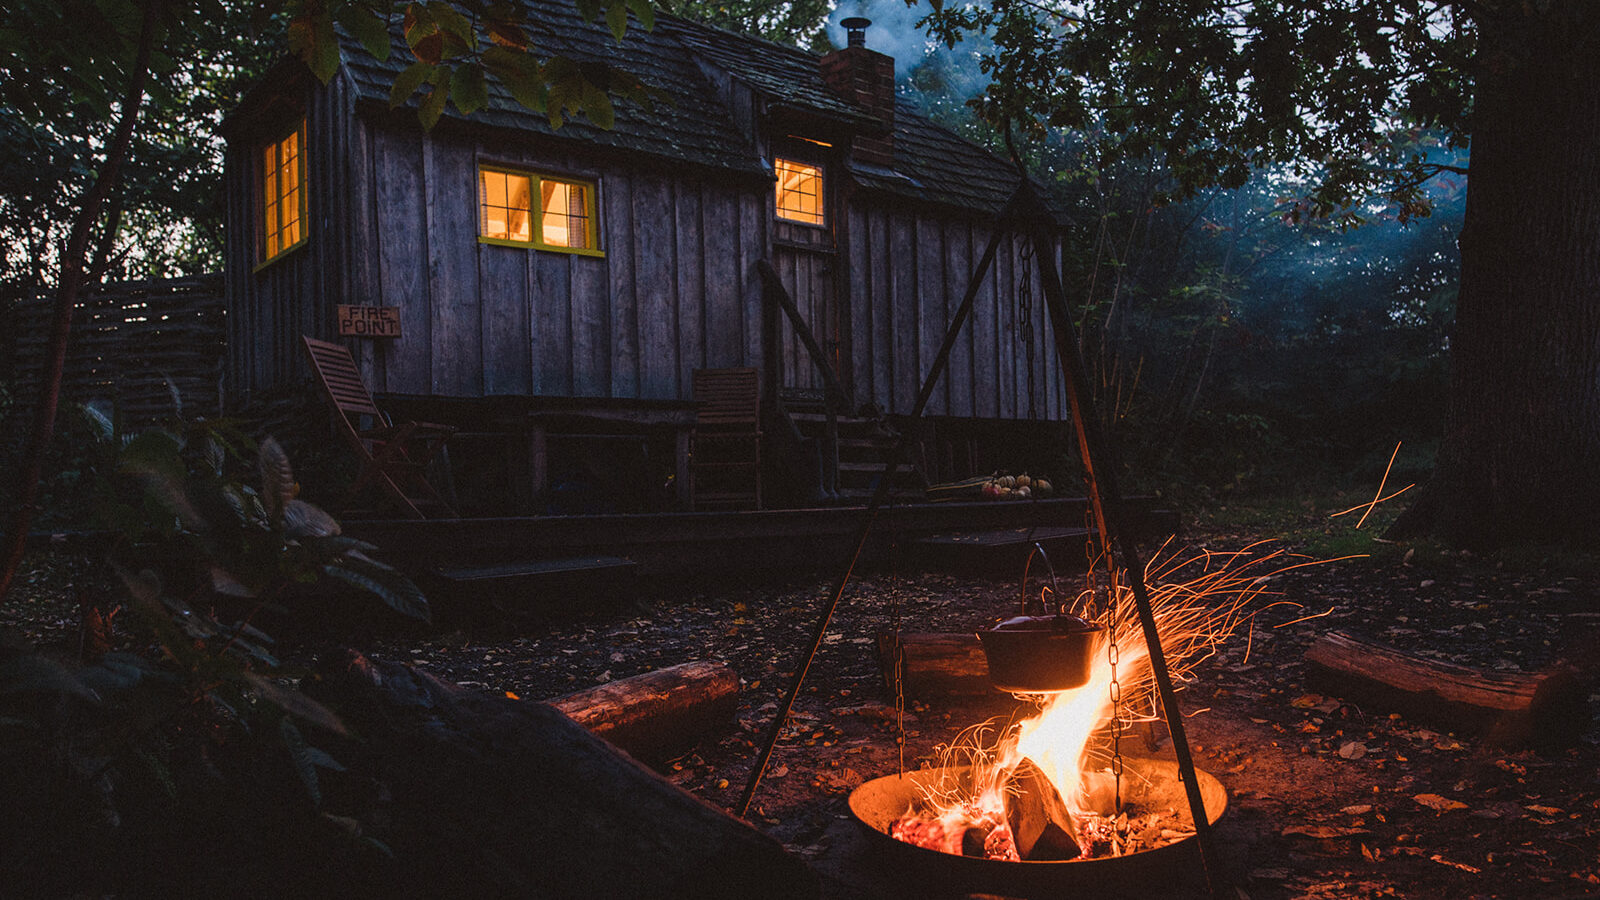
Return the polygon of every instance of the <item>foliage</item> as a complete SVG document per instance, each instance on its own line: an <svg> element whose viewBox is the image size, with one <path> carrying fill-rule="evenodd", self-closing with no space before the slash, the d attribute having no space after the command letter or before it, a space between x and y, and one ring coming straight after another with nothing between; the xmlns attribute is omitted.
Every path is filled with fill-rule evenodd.
<svg viewBox="0 0 1600 900"><path fill-rule="evenodd" d="M823 25L835 6L826 0L676 0L663 4L672 14L717 27L758 36L770 41L822 52L832 49Z"/></svg>
<svg viewBox="0 0 1600 900"><path fill-rule="evenodd" d="M395 570L366 556L371 546L342 535L332 516L299 498L293 472L281 448L270 438L259 446L252 486L237 476L245 466L242 443L225 428L200 423L184 430L153 429L118 442L118 473L141 488L139 502L125 504L118 514L126 530L113 557L129 593L127 609L156 654L111 649L110 624L118 610L92 602L85 615L87 661L76 668L13 643L0 651L0 750L9 771L31 771L39 784L17 803L37 804L11 863L38 877L30 857L53 841L81 841L95 825L123 842L145 839L117 830L125 816L146 817L158 806L210 805L221 795L223 807L199 810L212 817L251 796L268 807L237 808L233 815L266 808L309 811L312 822L323 804L319 773L340 765L310 743L306 733L345 733L338 716L284 683L271 638L254 624L257 614L303 586L332 578L368 590L402 615L427 620L428 605L417 587ZM328 836L342 832L339 821L326 820Z"/></svg>
<svg viewBox="0 0 1600 900"><path fill-rule="evenodd" d="M1155 195L1157 203L1212 187L1240 188L1253 170L1282 164L1313 185L1296 217L1336 217L1351 223L1364 220L1363 203L1372 192L1383 192L1401 220L1425 213L1422 185L1440 169L1395 136L1394 125L1400 118L1440 129L1454 140L1465 136L1476 32L1472 18L1448 4L1367 0L1309 3L1302 0L1241 4L1224 0L1104 0L1058 7L1025 0L1000 0L983 6L934 3L925 23L930 36L952 47L974 33L992 42L978 52L989 86L973 103L984 118L1041 138L1051 130L1070 129L1089 136L1089 163L1096 169L1157 156L1173 181Z"/></svg>
<svg viewBox="0 0 1600 900"><path fill-rule="evenodd" d="M425 87L417 112L422 125L431 130L450 102L464 116L488 106L490 80L501 82L519 105L548 114L552 127L560 127L566 117L582 113L599 128L610 129L614 120L613 95L648 103L653 92L635 76L602 60L577 60L553 51L554 40L541 48L538 23L528 4L506 0L468 0L395 3L388 0L288 0L288 46L324 84L331 79L342 61L338 26L358 40L365 51L380 60L388 59L396 26L413 61L395 78L390 97L391 106L400 106ZM574 0L579 16L587 22L602 18L616 40L622 42L632 17L646 31L654 27L654 8L650 0Z"/></svg>

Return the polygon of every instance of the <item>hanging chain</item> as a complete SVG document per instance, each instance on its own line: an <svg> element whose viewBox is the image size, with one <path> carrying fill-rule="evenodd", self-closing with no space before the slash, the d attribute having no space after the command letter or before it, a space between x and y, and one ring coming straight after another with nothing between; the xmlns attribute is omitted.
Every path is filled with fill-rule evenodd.
<svg viewBox="0 0 1600 900"><path fill-rule="evenodd" d="M904 726L905 704L904 675L904 648L901 638L902 613L901 588L898 566L898 527L891 529L890 542L890 593L893 636L892 653L892 678L895 701L896 743L899 773L903 778L906 772L905 761L906 735Z"/></svg>
<svg viewBox="0 0 1600 900"><path fill-rule="evenodd" d="M1018 314L1016 326L1024 348L1027 376L1028 419L1036 419L1035 400L1034 333L1032 318L1032 263L1034 252L1032 241L1023 244L1019 253L1021 270L1017 294Z"/></svg>
<svg viewBox="0 0 1600 900"><path fill-rule="evenodd" d="M1115 563L1110 557L1109 548L1098 545L1092 507L1085 507L1086 533L1085 548L1088 564L1086 577L1091 609L1097 609L1106 626L1107 644L1107 656L1110 672L1108 691L1110 703L1111 770L1114 778L1115 798L1115 810L1120 814L1123 808L1122 781L1125 763L1119 748L1124 730L1122 689L1118 675L1119 649L1116 635L1120 602ZM1102 586L1099 577L1099 566L1103 561L1106 565L1106 579Z"/></svg>

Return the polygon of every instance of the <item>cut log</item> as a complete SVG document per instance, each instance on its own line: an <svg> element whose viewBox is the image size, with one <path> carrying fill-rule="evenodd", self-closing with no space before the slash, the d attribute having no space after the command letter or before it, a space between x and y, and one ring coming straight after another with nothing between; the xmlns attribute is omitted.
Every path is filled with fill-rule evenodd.
<svg viewBox="0 0 1600 900"><path fill-rule="evenodd" d="M987 660L974 633L900 633L898 639L903 655L903 688L906 697L925 700L955 696L1002 699L1007 696L995 688L989 679ZM895 690L895 656L896 634L891 631L882 631L877 639L881 667L887 688L892 695Z"/></svg>
<svg viewBox="0 0 1600 900"><path fill-rule="evenodd" d="M393 853L372 873L351 873L347 886L362 895L677 898L817 897L821 889L815 873L772 838L678 788L621 753L549 705L463 690L407 665L375 661L351 652L326 664L302 689L336 712L359 741L318 734L315 742L343 764L346 771L325 773L328 812L358 824Z"/></svg>
<svg viewBox="0 0 1600 900"><path fill-rule="evenodd" d="M1322 635L1306 653L1308 687L1376 709L1391 711L1458 731L1480 734L1490 743L1500 746L1570 746L1588 727L1587 690L1574 672L1564 670L1536 673L1491 671L1434 660L1359 639L1339 631Z"/></svg>
<svg viewBox="0 0 1600 900"><path fill-rule="evenodd" d="M661 763L693 748L706 734L733 724L737 705L738 676L728 665L712 661L699 660L620 679L549 701L551 705L588 730L641 761L651 764Z"/></svg>
<svg viewBox="0 0 1600 900"><path fill-rule="evenodd" d="M1025 860L1068 860L1077 858L1082 852L1073 837L1070 815L1057 789L1031 759L1025 759L1008 775L1004 797L1005 814L1017 853Z"/></svg>

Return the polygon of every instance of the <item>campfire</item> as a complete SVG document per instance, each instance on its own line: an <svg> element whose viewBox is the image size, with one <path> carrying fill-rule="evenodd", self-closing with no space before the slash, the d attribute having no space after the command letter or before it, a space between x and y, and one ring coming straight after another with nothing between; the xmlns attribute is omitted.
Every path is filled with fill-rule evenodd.
<svg viewBox="0 0 1600 900"><path fill-rule="evenodd" d="M1132 725L1158 719L1154 672L1128 588L1112 584L1099 619L1107 626L1095 635L1087 683L1078 688L1029 697L1037 711L1021 720L984 722L970 727L939 751L941 765L863 786L862 803L851 802L861 820L905 844L953 855L1008 862L1112 859L1157 850L1194 836L1194 825L1173 764L1125 756L1124 736ZM1174 681L1188 682L1195 667L1251 618L1271 576L1285 569L1282 552L1258 554L1254 546L1232 554L1157 554L1146 569L1155 621ZM1205 774L1202 786L1209 819L1219 813L1226 798L1219 783ZM881 806L887 802L897 805L886 817ZM1078 602L1093 604L1087 591Z"/></svg>

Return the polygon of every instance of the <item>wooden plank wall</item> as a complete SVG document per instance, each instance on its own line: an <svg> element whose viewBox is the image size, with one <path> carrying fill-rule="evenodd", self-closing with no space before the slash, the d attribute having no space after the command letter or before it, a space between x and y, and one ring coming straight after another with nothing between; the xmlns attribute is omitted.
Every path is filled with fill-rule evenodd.
<svg viewBox="0 0 1600 900"><path fill-rule="evenodd" d="M854 357L843 364L858 400L897 414L908 412L989 235L985 224L857 193L838 256L791 252L787 264L771 242L771 183L631 165L517 141L441 129L427 137L408 123L384 124L357 115L344 76L310 96L310 242L254 273L256 145L235 139L228 153L229 395L238 401L261 389L301 382L306 376L298 347L300 334L333 336L335 304L360 303L399 307L403 333L400 340L357 340L354 348L374 390L435 395L517 395L689 399L689 373L700 366L761 366L761 290L754 264L772 258L823 343L846 339ZM1056 418L1065 407L1036 272L1032 269L1033 399L1018 322L1020 242L1008 237L928 408L929 414L991 418ZM586 178L598 183L603 258L487 245L477 241L477 165L484 162ZM782 369L789 385L821 388L808 357L785 325ZM850 296L838 299L836 318L826 310L839 267Z"/></svg>
<svg viewBox="0 0 1600 900"><path fill-rule="evenodd" d="M377 253L378 291L365 302L400 307L404 338L380 343L370 371L375 390L463 396L524 394L657 399L687 399L692 368L759 364L759 319L750 312L755 261L765 253L758 194L717 181L592 162L577 155L439 133L427 139L407 130L374 127L369 141L374 203L361 233L378 237L356 255ZM477 241L477 167L483 162L593 180L598 184L603 258L482 244Z"/></svg>
<svg viewBox="0 0 1600 900"><path fill-rule="evenodd" d="M373 279L373 269L351 267L349 247L363 239L349 230L358 219L353 209L365 200L366 183L349 169L353 96L344 72L324 90L310 91L302 98L309 123L307 133L307 242L256 271L261 146L294 120L268 121L265 131L244 131L231 137L225 156L225 290L228 308L228 351L224 386L231 405L247 402L255 392L297 383L307 376L298 340L302 334L327 336L333 329L334 306L362 293L362 285Z"/></svg>
<svg viewBox="0 0 1600 900"><path fill-rule="evenodd" d="M850 209L848 257L855 393L858 403L874 403L890 413L909 413L967 286L972 268L979 260L992 232L986 223L935 214L925 208L873 202L862 196ZM1036 265L1022 266L1022 241L1006 235L953 350L947 372L934 387L927 414L1006 419L1058 418L1066 414L1064 387L1055 358ZM1027 343L1019 326L1019 297L1029 298L1033 373L1030 389ZM1024 267L1027 272L1027 291L1022 284Z"/></svg>

